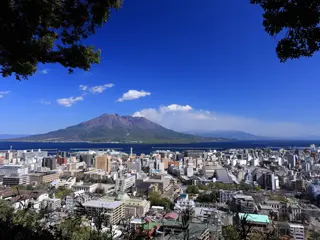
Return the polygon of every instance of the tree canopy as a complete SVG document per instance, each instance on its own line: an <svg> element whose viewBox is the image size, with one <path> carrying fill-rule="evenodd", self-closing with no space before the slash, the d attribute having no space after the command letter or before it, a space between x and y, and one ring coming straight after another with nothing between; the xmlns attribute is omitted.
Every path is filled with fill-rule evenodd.
<svg viewBox="0 0 320 240"><path fill-rule="evenodd" d="M277 55L281 62L285 62L289 59L296 59L302 57L312 57L320 48L320 0L280 0L276 1L272 0L250 0L251 4L258 4L264 9L263 20L263 25L266 32L272 36L276 36L281 38L278 42L276 49Z"/></svg>
<svg viewBox="0 0 320 240"><path fill-rule="evenodd" d="M0 72L3 77L14 75L18 80L27 78L36 72L38 63L58 63L65 67L69 68L69 73L78 68L85 70L89 70L91 65L100 61L100 50L95 50L93 46L87 46L81 41L96 33L97 28L102 27L109 17L112 9L119 9L122 5L122 0L32 0L28 1L22 0L2 0L0 3L0 30L1 34L0 43Z"/></svg>

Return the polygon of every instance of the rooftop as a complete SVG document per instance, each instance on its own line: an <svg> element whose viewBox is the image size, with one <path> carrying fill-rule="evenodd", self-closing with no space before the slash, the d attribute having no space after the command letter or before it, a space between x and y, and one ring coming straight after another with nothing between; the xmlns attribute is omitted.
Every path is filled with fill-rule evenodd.
<svg viewBox="0 0 320 240"><path fill-rule="evenodd" d="M288 223L289 227L292 228L304 228L304 226L300 224L290 223Z"/></svg>
<svg viewBox="0 0 320 240"><path fill-rule="evenodd" d="M228 183L232 184L233 182L226 169L217 169L215 173L216 173L217 181L220 182L224 183Z"/></svg>
<svg viewBox="0 0 320 240"><path fill-rule="evenodd" d="M263 210L273 210L273 207L272 207L268 205L260 205L260 208Z"/></svg>
<svg viewBox="0 0 320 240"><path fill-rule="evenodd" d="M275 200L266 200L265 203L268 204L279 204L282 202Z"/></svg>
<svg viewBox="0 0 320 240"><path fill-rule="evenodd" d="M266 215L255 214L239 213L239 218L241 219L245 219L249 222L264 223L268 223L269 225L270 221L270 220L268 216Z"/></svg>
<svg viewBox="0 0 320 240"><path fill-rule="evenodd" d="M247 195L238 194L234 196L234 198L239 199L243 199L247 201L254 201L253 197L248 195Z"/></svg>
<svg viewBox="0 0 320 240"><path fill-rule="evenodd" d="M153 222L151 221L143 225L143 229L146 230L151 230L156 227L157 229L159 225L160 227L161 224L157 222Z"/></svg>
<svg viewBox="0 0 320 240"><path fill-rule="evenodd" d="M86 202L82 205L86 207L104 208L109 209L113 209L118 207L122 204L121 203L120 201L112 201L114 202L110 201L98 200L93 200Z"/></svg>

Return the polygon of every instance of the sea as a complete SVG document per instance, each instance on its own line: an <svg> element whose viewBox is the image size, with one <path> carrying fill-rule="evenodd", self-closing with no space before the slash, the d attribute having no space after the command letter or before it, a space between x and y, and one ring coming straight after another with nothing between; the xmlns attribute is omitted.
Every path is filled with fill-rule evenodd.
<svg viewBox="0 0 320 240"><path fill-rule="evenodd" d="M320 147L320 140L315 141L299 140L294 141L290 140L264 140L254 141L236 141L220 142L200 143L178 144L125 144L103 143L91 143L81 142L77 143L71 142L66 143L38 142L0 142L0 150L37 150L39 149L48 151L50 154L54 154L58 151L66 151L68 152L83 151L91 149L102 150L112 149L130 154L130 150L132 147L134 153L139 155L143 153L148 154L157 150L183 151L186 150L220 150L244 148L268 148L277 149L281 148L302 149L308 147L313 143L316 147Z"/></svg>

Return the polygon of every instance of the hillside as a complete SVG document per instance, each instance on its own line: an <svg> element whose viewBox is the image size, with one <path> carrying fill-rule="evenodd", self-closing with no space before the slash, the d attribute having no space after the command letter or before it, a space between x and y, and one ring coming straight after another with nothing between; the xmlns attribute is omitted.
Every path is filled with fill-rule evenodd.
<svg viewBox="0 0 320 240"><path fill-rule="evenodd" d="M16 139L14 140L29 141L79 141L102 142L135 142L162 143L166 142L170 143L175 142L180 143L195 142L202 142L215 141L220 139L199 137L193 135L176 132L165 128L160 125L146 119L142 117L122 116L115 114L105 114L98 117L82 123L62 129L44 134L30 136L23 138Z"/></svg>

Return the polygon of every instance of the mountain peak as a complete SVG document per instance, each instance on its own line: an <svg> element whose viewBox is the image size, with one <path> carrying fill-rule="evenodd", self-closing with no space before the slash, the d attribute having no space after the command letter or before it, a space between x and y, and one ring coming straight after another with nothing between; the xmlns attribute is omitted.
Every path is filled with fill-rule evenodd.
<svg viewBox="0 0 320 240"><path fill-rule="evenodd" d="M44 134L31 136L21 140L36 141L84 141L107 142L134 142L138 141L145 142L198 142L211 141L214 139L198 137L191 135L177 132L165 128L160 125L149 120L143 117L123 116L116 114L103 114L100 116L92 119L66 128Z"/></svg>

